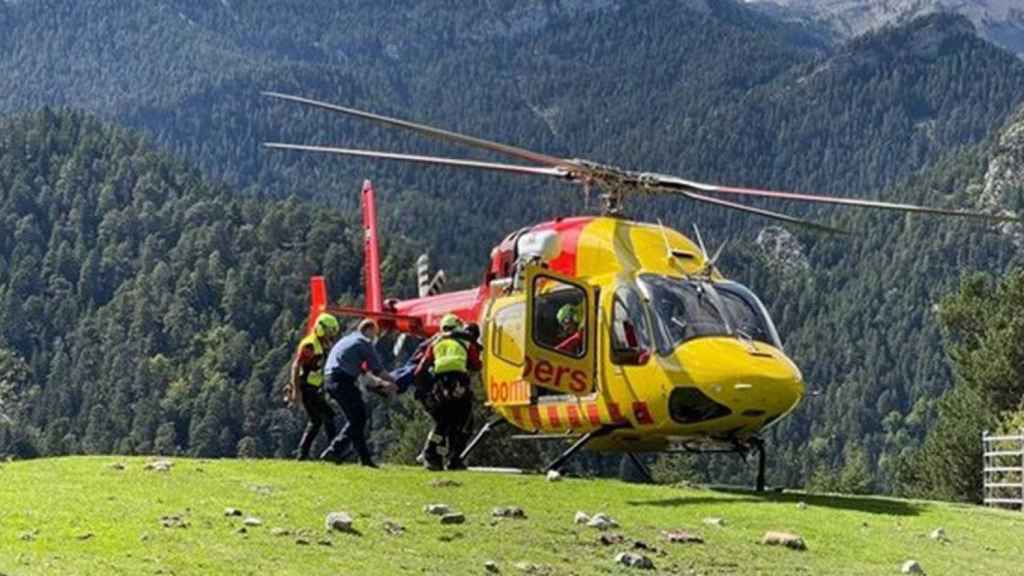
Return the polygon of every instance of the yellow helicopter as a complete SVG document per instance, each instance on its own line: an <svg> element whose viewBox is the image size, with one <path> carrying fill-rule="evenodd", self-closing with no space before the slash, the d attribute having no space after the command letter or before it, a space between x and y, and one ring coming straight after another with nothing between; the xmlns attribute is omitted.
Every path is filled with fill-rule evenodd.
<svg viewBox="0 0 1024 576"><path fill-rule="evenodd" d="M321 311L376 318L384 328L429 338L444 315L451 313L482 326L483 380L488 405L497 416L483 426L462 454L465 458L496 423L508 423L536 438L559 438L573 442L547 469L558 469L581 448L626 454L646 474L637 452L757 452L758 458L757 490L764 490L765 462L763 431L793 410L805 395L805 385L798 366L788 357L766 308L750 289L722 277L715 265L722 250L710 257L695 227L697 242L661 224L630 221L621 215L625 198L638 195L668 195L742 211L826 232L843 232L829 226L719 198L725 195L780 199L1002 221L1019 221L1009 216L875 201L719 186L653 173L636 172L578 159L564 159L482 139L297 96L268 92L265 96L346 115L515 158L531 166L314 145L266 143L265 147L551 177L601 190L602 215L560 218L513 232L494 248L484 281L476 288L401 301L385 300L381 292L374 192L368 181L363 188L363 216L366 235L366 308L330 307L322 278L313 278L310 323Z"/></svg>

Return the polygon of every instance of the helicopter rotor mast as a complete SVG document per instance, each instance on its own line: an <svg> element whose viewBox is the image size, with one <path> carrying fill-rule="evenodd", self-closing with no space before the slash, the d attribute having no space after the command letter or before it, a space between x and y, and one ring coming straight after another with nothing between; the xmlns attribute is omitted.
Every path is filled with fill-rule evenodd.
<svg viewBox="0 0 1024 576"><path fill-rule="evenodd" d="M268 148L403 161L421 164L466 168L551 177L582 185L586 194L593 185L602 190L603 214L621 215L626 197L640 195L673 195L699 202L757 215L822 232L845 234L843 230L808 220L719 198L718 194L877 209L907 213L916 213L969 218L997 222L1021 222L1020 218L1013 216L861 199L734 187L709 184L651 172L637 172L582 159L566 159L404 120L389 117L302 97L274 92L262 92L265 96L356 117L387 126L404 129L444 141L491 152L534 164L533 166L336 147L278 143L263 143Z"/></svg>

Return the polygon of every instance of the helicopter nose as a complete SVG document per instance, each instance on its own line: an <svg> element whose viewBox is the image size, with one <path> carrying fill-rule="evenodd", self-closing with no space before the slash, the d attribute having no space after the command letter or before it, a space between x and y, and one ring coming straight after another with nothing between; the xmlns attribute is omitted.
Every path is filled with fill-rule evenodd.
<svg viewBox="0 0 1024 576"><path fill-rule="evenodd" d="M735 415L747 419L751 425L767 425L795 407L804 395L804 384L799 368L781 351L767 344L746 342L731 338L701 338L682 344L675 355L680 367L678 378L673 378L673 389L670 393L670 413L675 420L687 424L729 415Z"/></svg>

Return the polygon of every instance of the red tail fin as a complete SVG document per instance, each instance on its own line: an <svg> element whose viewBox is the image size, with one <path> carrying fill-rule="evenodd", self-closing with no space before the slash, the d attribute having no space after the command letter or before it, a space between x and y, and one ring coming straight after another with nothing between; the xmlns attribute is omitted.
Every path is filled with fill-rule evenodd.
<svg viewBox="0 0 1024 576"><path fill-rule="evenodd" d="M325 279L321 276L315 276L310 279L310 295L311 299L309 316L307 322L307 333L312 331L317 317L322 312L327 308L327 296Z"/></svg>
<svg viewBox="0 0 1024 576"><path fill-rule="evenodd" d="M362 189L362 204L364 235L364 247L365 267L364 271L365 285L365 296L366 310L373 312L383 312L383 298L381 284L379 247L378 239L374 189L370 180L365 180Z"/></svg>

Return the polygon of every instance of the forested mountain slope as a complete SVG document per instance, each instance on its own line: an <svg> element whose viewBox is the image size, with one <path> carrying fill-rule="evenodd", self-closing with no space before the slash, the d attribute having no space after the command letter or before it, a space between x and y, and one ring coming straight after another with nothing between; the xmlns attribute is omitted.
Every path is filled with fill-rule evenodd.
<svg viewBox="0 0 1024 576"><path fill-rule="evenodd" d="M140 216L147 203L126 192L94 207L95 231L78 242L80 223L53 240L55 224L75 215L75 193L98 199L110 175L90 163L81 186L66 188L58 209L36 190L57 189L60 178L9 156L30 192L3 191L14 197L4 252L7 347L32 366L32 381L51 398L32 422L54 427L37 451L108 450L110 440L81 442L105 429L99 391L153 404L173 389L175 396L150 422L173 421L176 441L195 453L192 428L208 416L224 455L244 436L253 436L261 454L280 453L289 425L262 417L240 424L236 408L270 415L269 409L237 403L249 381L254 402L286 357L309 272L327 272L334 295L358 293L358 252L349 228L362 178L378 180L385 239L390 239L389 294L409 295L408 255L426 249L463 284L475 280L491 245L512 229L581 208L575 190L511 177L267 152L258 147L262 140L349 144L368 148L453 153L465 152L260 98L260 89L295 92L547 151L732 183L963 206L977 201L965 188L987 163L987 147L962 153L906 186L895 184L1001 127L1024 94L1024 63L978 38L964 18L938 14L864 37L832 50L794 26L772 20L730 0L615 2L552 1L459 3L305 1L285 8L262 3L161 1L128 8L111 0L0 3L0 109L11 115L52 103L89 110L107 120L147 131L156 142L238 190L196 184L217 197L213 210L177 215L158 243L145 244L154 224ZM878 461L914 444L929 421L928 404L949 382L929 306L965 267L999 268L1014 256L1005 239L965 225L861 215L812 214L857 231L854 240L798 235L808 274L794 277L753 242L766 222L680 203L637 202L631 213L686 228L699 221L713 245L730 238L724 270L763 294L812 386L824 390L778 430L777 479L798 484L820 466L840 465L847 444ZM56 361L89 368L80 350L96 350L103 327L129 326L143 294L160 293L160 319L192 301L197 321L181 334L202 334L226 325L250 344L249 365L230 374L231 392L219 395L161 381L205 381L197 366L220 345L185 337L167 340L161 325L141 322L131 341L156 339L173 379L126 377L128 363L68 378L50 374ZM258 318L228 314L219 291L194 301L175 296L182 280L209 268L215 251L224 269L257 274L255 295L242 291ZM270 212L286 211L294 221L266 244L246 244ZM72 151L83 143L22 118L17 134L42 134ZM204 240L218 221L224 249L173 250L181 241ZM154 450L155 431L131 441L116 427L117 450ZM309 242L308 215L341 227ZM82 268L103 269L98 291L78 288ZM177 261L169 276L150 277L161 258ZM35 223L16 241L16 225L30 212ZM309 204L243 199L291 197L317 200ZM74 328L33 313L53 309ZM38 143L37 158L68 155ZM209 402L231 408L224 426Z"/></svg>
<svg viewBox="0 0 1024 576"><path fill-rule="evenodd" d="M0 379L17 383L17 427L0 427L0 451L25 456L36 454L185 451L212 456L238 453L283 454L291 449L298 423L279 403L279 375L290 359L293 338L307 311L306 279L323 271L338 296L358 292L361 229L352 219L293 200L269 202L243 198L207 182L193 169L156 151L137 137L80 114L44 111L3 122L0 128L0 358ZM392 241L392 256L402 252ZM18 377L17 365L30 374Z"/></svg>

